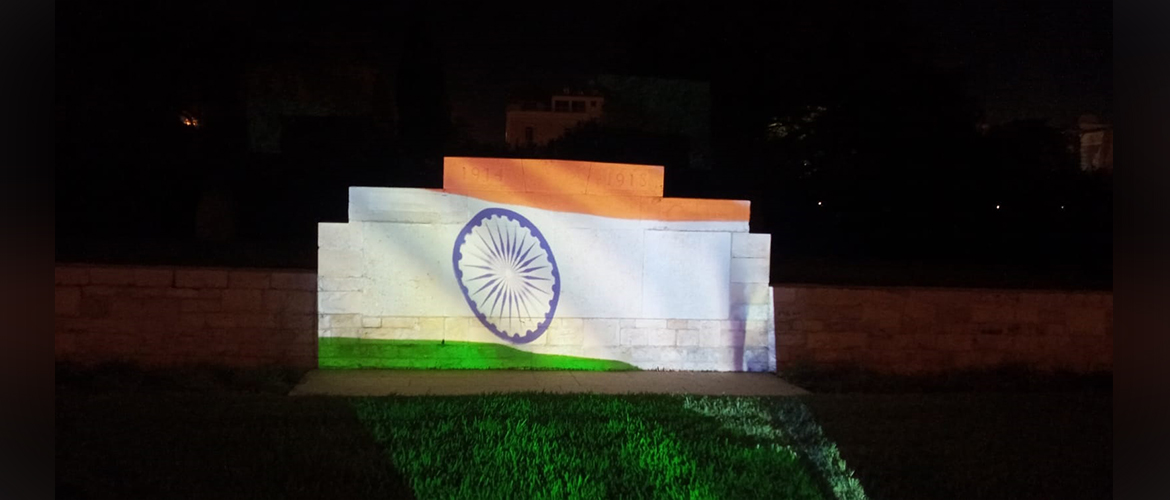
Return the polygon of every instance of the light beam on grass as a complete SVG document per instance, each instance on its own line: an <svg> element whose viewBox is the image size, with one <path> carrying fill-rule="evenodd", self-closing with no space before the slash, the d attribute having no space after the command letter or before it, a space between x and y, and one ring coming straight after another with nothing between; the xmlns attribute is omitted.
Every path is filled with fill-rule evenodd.
<svg viewBox="0 0 1170 500"><path fill-rule="evenodd" d="M815 469L778 429L770 433L745 434L727 426L725 419L693 410L681 396L628 396L512 394L487 396L366 398L353 400L357 413L420 498L718 498L833 499Z"/></svg>

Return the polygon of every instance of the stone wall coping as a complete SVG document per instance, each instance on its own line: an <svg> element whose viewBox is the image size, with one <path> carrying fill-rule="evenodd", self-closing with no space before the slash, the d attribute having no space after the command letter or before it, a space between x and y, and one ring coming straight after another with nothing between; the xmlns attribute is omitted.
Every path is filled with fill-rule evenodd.
<svg viewBox="0 0 1170 500"><path fill-rule="evenodd" d="M248 267L202 266L178 265L154 265L120 264L91 263L81 262L55 262L55 268L92 268L125 269L168 270L202 270L213 271L279 273L297 273L316 274L318 270L309 268L282 268Z"/></svg>
<svg viewBox="0 0 1170 500"><path fill-rule="evenodd" d="M888 286L882 285L851 285L800 283L771 283L767 286L778 288L796 288L807 289L818 288L852 290L872 290L896 292L931 291L946 291L1004 293L1045 293L1113 295L1114 290L1031 288L956 287L901 285ZM272 272L291 273L307 273L316 274L318 270L310 268L233 267L217 266L159 265L114 264L78 262L56 262L54 267L83 268L155 269L190 269L222 271Z"/></svg>
<svg viewBox="0 0 1170 500"><path fill-rule="evenodd" d="M894 292L933 291L973 292L996 293L1043 293L1113 295L1114 290L1070 289L994 288L990 287L958 287L899 285L894 286L874 285L841 285L798 283L772 283L768 286L776 288L795 288L806 289L819 288L849 290L882 291Z"/></svg>

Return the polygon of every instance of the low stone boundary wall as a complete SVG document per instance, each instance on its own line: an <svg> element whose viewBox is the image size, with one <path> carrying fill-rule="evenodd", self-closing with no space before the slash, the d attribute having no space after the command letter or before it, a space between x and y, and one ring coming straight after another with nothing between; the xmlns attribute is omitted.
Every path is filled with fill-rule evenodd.
<svg viewBox="0 0 1170 500"><path fill-rule="evenodd" d="M1079 372L1113 370L1113 297L1111 292L1079 292L981 289L861 288L810 286L776 286L774 290L778 363L781 368L801 364L822 368L844 366L896 373L918 373L990 368L1005 365L1020 365L1046 370L1065 370Z"/></svg>
<svg viewBox="0 0 1170 500"><path fill-rule="evenodd" d="M902 288L861 288L781 285L774 287L776 350L780 369L801 364L819 367L850 366L895 373L939 372L1014 364L1050 370L1111 371L1113 364L1113 298L1110 292L1081 292ZM55 268L55 359L86 364L111 361L129 361L153 366L204 363L244 366L272 364L299 367L317 366L317 275L314 271L81 265L63 263ZM634 320L600 320L597 325L571 322L555 325L569 336L603 326L610 344L628 346L641 335L654 340L670 332L674 345L715 346L711 343L724 337L707 333L724 326L715 322L653 324ZM339 316L331 327L387 329L423 327L366 318L348 324ZM442 331L455 337L466 326L444 322ZM538 350L559 353L555 334ZM753 321L740 321L749 336L761 333ZM758 352L744 352L746 364L759 365ZM686 366L703 370L701 362Z"/></svg>
<svg viewBox="0 0 1170 500"><path fill-rule="evenodd" d="M243 366L271 364L298 367L316 367L316 273L311 271L78 265L57 265L55 269L55 359L86 364L114 361L133 362L151 366L208 363Z"/></svg>

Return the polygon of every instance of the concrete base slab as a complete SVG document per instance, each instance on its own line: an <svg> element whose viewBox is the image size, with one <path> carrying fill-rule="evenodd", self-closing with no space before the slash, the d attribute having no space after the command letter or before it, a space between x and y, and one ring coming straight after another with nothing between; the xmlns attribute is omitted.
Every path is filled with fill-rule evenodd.
<svg viewBox="0 0 1170 500"><path fill-rule="evenodd" d="M765 373L678 372L652 371L630 372L517 371L370 370L315 370L308 373L289 395L377 396L394 395L461 395L520 392L624 394L652 393L663 394L735 395L748 396L787 396L809 394L806 390L793 385L773 374Z"/></svg>

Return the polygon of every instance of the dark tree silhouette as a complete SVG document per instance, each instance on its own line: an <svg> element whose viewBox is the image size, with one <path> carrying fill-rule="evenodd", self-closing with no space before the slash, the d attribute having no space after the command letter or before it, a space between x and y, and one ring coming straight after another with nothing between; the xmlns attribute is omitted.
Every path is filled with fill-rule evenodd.
<svg viewBox="0 0 1170 500"><path fill-rule="evenodd" d="M410 155L436 156L441 154L442 147L451 131L450 107L447 94L442 53L434 41L430 30L431 16L427 6L420 3L414 5L409 14L408 30L405 35L403 49L398 69L396 95L398 114L398 132L404 148Z"/></svg>
<svg viewBox="0 0 1170 500"><path fill-rule="evenodd" d="M654 133L628 128L618 128L595 121L589 121L581 124L569 130L561 137L552 141L539 152L545 156L555 158L592 161L662 165L668 168L687 167L690 149L688 138L682 135Z"/></svg>

